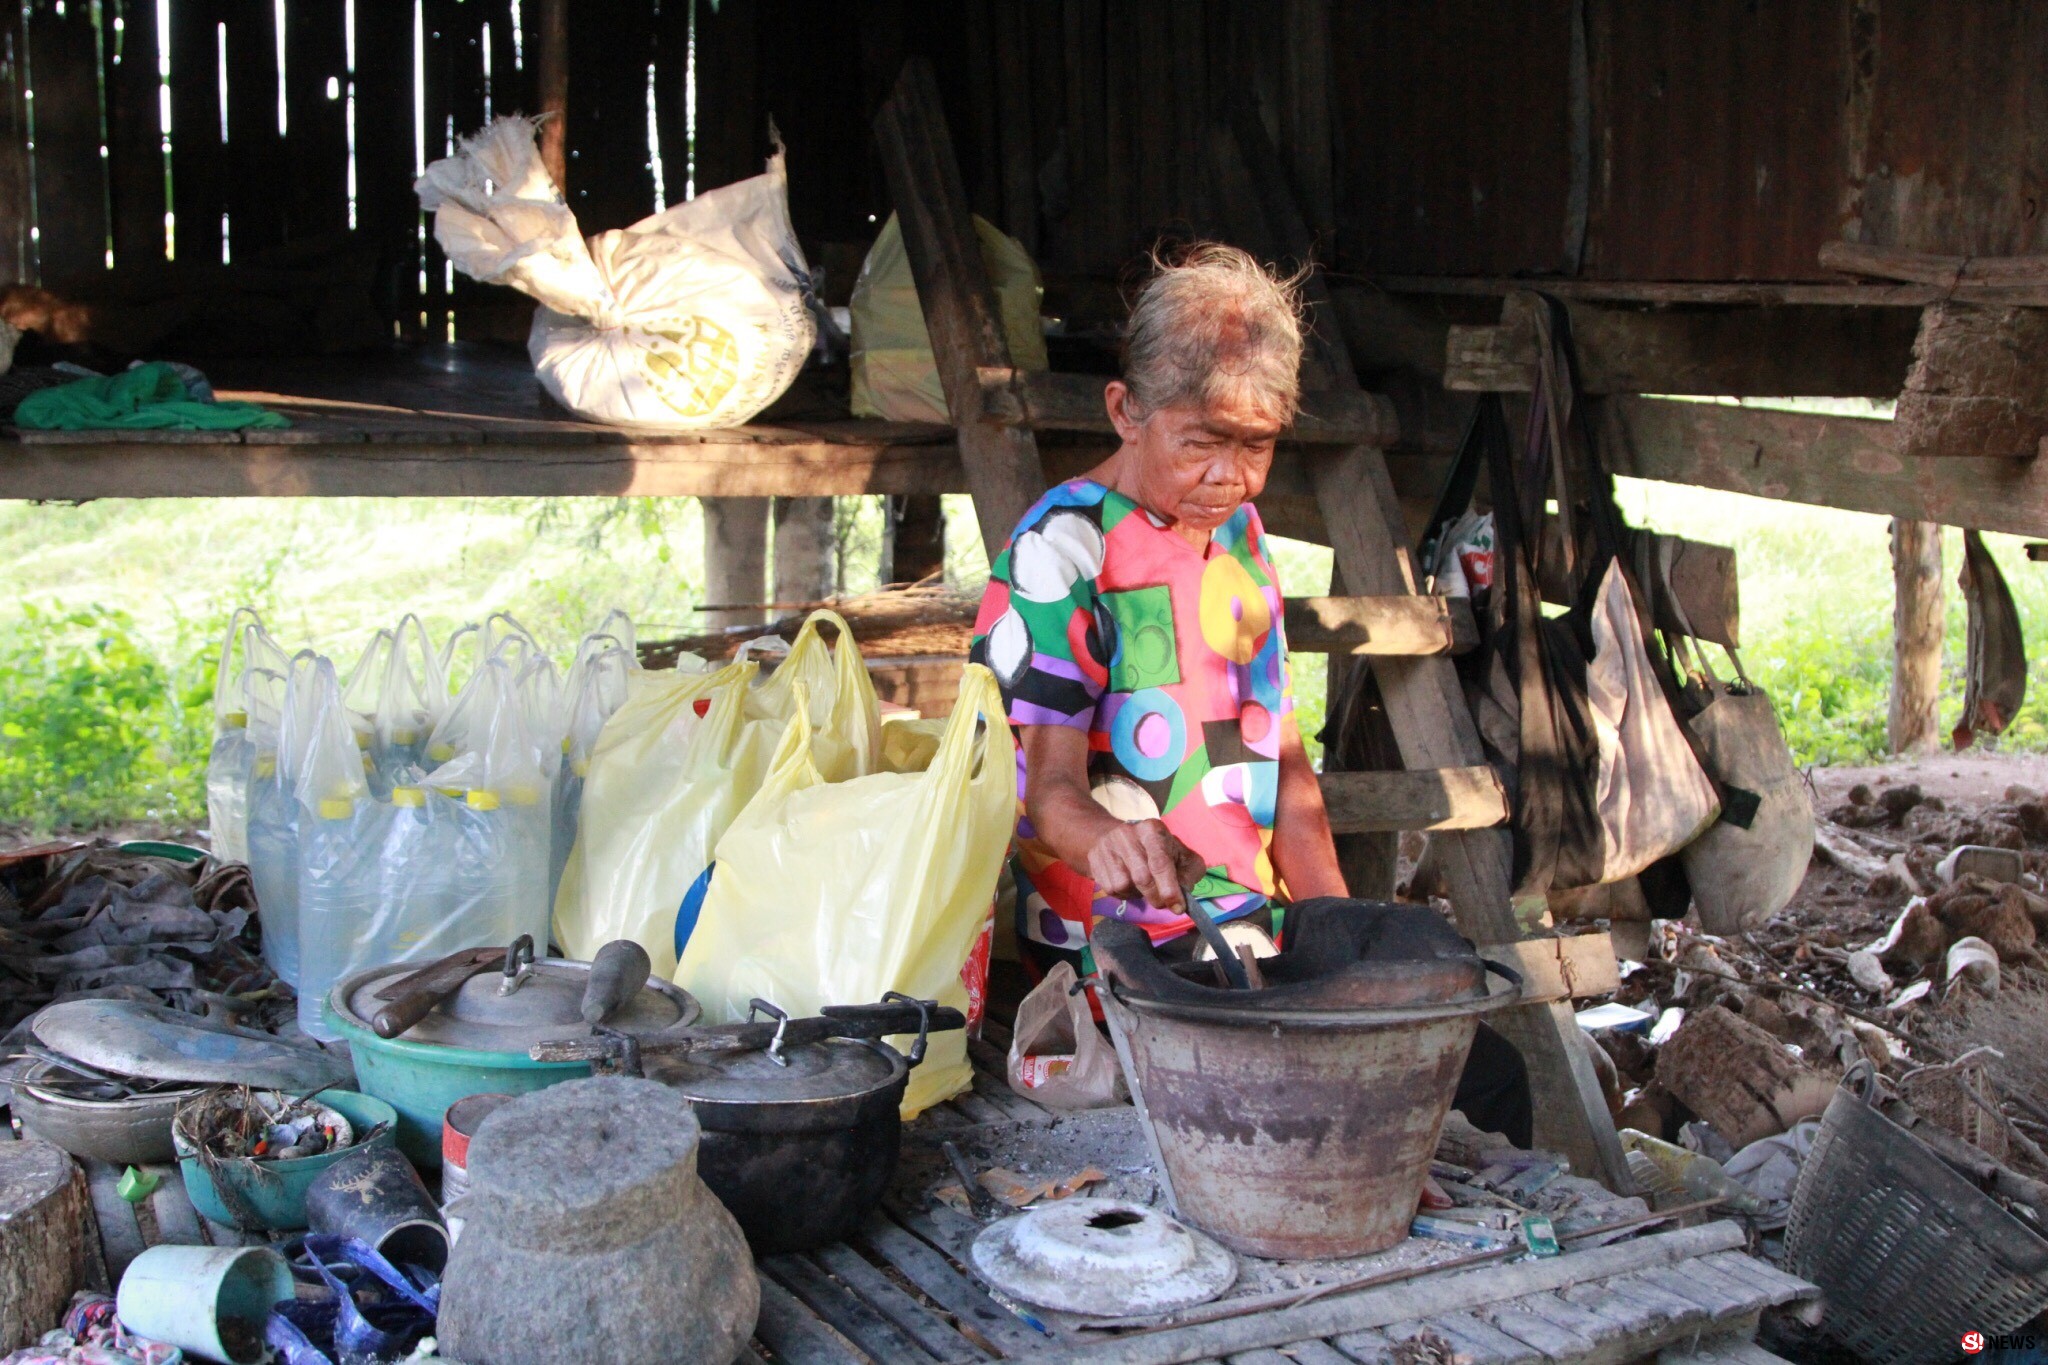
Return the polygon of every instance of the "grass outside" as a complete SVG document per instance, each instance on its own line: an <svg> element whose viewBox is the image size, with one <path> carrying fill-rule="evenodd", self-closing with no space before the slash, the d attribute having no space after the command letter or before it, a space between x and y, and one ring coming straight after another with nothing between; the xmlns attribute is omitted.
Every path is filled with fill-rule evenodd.
<svg viewBox="0 0 2048 1365"><path fill-rule="evenodd" d="M31 832L139 822L182 824L202 819L214 652L233 607L256 605L283 644L318 646L345 668L377 628L415 610L438 638L459 623L505 609L564 651L612 605L626 608L649 639L690 629L701 594L701 521L691 499L254 499L209 501L104 501L77 507L0 504L0 559L15 590L0 605L0 824ZM1736 547L1741 574L1745 666L1772 695L1795 753L1803 763L1864 763L1881 755L1890 660L1890 575L1884 518L1624 479L1619 497L1631 522ZM2035 679L2026 705L2001 743L2007 748L2048 749L2048 582L2011 536L1986 537L2019 603ZM871 498L841 504L849 591L872 587L880 512ZM1961 704L1965 619L1955 582L1961 537L1951 531L1944 551L1950 598L1943 723L1951 724ZM1327 592L1331 565L1327 549L1276 541L1277 568L1291 595ZM987 571L965 499L949 499L949 573L964 582ZM1312 737L1323 722L1322 656L1298 656L1295 683L1302 731Z"/></svg>

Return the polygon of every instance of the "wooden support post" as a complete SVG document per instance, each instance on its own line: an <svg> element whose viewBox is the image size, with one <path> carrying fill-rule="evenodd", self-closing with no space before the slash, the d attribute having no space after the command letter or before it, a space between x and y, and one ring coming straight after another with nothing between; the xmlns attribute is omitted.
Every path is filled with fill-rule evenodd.
<svg viewBox="0 0 2048 1365"><path fill-rule="evenodd" d="M558 189L567 194L566 125L568 89L568 0L540 0L536 71L538 112L546 117L540 128L539 143L541 159Z"/></svg>
<svg viewBox="0 0 2048 1365"><path fill-rule="evenodd" d="M885 175L898 218L989 560L993 561L1019 520L1047 487L1036 441L1029 428L1004 425L984 414L980 368L1010 369L1012 364L995 295L979 247L931 64L921 56L907 61L893 93L876 116L875 129Z"/></svg>
<svg viewBox="0 0 2048 1365"><path fill-rule="evenodd" d="M748 608L766 601L766 554L770 499L754 497L702 498L705 601L715 607ZM758 608L750 610L713 610L705 613L707 625L713 629L759 623L763 614Z"/></svg>
<svg viewBox="0 0 2048 1365"><path fill-rule="evenodd" d="M1634 1189L1600 1084L1583 1046L1568 1002L1528 1005L1495 1017L1500 1028L1524 1055L1534 1093L1537 1142L1567 1153L1576 1168L1625 1193ZM1360 595L1414 593L1417 580L1400 507L1380 447L1363 445L1330 450L1311 466L1315 495L1331 537L1343 590ZM1404 762L1409 769L1469 768L1485 763L1479 733L1448 657L1375 657L1371 659ZM1218 200L1232 217L1239 240L1265 254L1307 257L1311 236L1280 169L1279 158L1255 112L1243 110L1215 140ZM1487 829L1437 835L1439 861L1460 930L1477 942L1506 942L1523 936L1511 909L1511 844L1505 830ZM1303 366L1304 388L1359 388L1323 276L1314 273L1306 283L1313 327Z"/></svg>
<svg viewBox="0 0 2048 1365"><path fill-rule="evenodd" d="M774 499L773 558L773 602L816 602L832 595L837 586L835 503L832 498L779 498Z"/></svg>
<svg viewBox="0 0 2048 1365"><path fill-rule="evenodd" d="M1940 747L1938 713L1944 629L1944 585L1942 579L1941 528L1937 523L1893 518L1891 525L1891 552L1895 592L1893 653L1894 661L1887 729L1888 746L1893 753L1928 752Z"/></svg>

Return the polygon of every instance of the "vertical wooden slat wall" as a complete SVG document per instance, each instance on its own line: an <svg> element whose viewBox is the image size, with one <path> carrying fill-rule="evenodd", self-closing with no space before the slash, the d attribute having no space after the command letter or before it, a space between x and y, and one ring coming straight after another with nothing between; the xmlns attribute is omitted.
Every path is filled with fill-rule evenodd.
<svg viewBox="0 0 2048 1365"><path fill-rule="evenodd" d="M31 186L28 160L27 46L22 10L17 6L6 6L0 13L0 279L33 279L35 272L29 235Z"/></svg>

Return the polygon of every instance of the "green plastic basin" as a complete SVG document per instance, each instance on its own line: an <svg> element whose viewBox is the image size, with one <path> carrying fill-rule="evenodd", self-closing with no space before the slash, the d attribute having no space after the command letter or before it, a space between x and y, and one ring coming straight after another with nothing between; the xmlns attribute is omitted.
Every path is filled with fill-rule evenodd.
<svg viewBox="0 0 2048 1365"><path fill-rule="evenodd" d="M352 1151L392 1145L398 1115L390 1104L369 1095L337 1089L318 1092L318 1100L343 1114L359 1134L381 1123L388 1126L376 1136L344 1148L292 1160L257 1162L231 1162L217 1168L221 1184L226 1183L265 1228L292 1229L306 1227L305 1194L316 1176ZM230 1226L243 1226L220 1191L214 1175L196 1158L181 1151L179 1163L189 1198L197 1211L215 1222Z"/></svg>

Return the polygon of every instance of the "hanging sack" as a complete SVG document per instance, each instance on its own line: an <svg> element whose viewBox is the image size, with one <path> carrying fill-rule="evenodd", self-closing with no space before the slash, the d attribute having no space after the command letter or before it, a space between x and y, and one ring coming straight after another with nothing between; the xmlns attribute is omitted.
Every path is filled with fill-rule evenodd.
<svg viewBox="0 0 2048 1365"><path fill-rule="evenodd" d="M1711 667L1670 580L1675 541L1667 537L1639 536L1638 573L1656 599L1667 604L1680 629L1663 631L1669 662L1680 680L1685 722L1723 796L1721 816L1678 854L1699 922L1708 934L1731 935L1756 927L1789 903L1805 876L1813 847L1815 824L1810 794L1784 739L1770 697L1749 679L1734 648L1723 647L1737 680L1726 681Z"/></svg>
<svg viewBox="0 0 2048 1365"><path fill-rule="evenodd" d="M457 155L431 164L415 187L423 208L435 213L435 236L455 268L481 281L511 285L538 300L528 346L541 384L560 404L593 421L683 429L725 428L745 424L783 392L801 368L816 338L806 300L810 274L789 219L783 155L778 145L765 174L702 194L624 229L600 233L586 241L539 158L532 120L508 116L463 141Z"/></svg>
<svg viewBox="0 0 2048 1365"><path fill-rule="evenodd" d="M1622 555L1623 525L1577 403L1568 316L1553 299L1535 311L1539 377L1520 451L1513 449L1497 394L1482 397L1448 488L1470 491L1483 463L1491 485L1495 534L1494 585L1479 608L1484 647L1459 662L1483 741L1511 794L1517 895L1622 881L1689 843L1719 814L1719 796L1674 708L1676 682L1647 647L1651 626ZM1539 585L1540 540L1546 504L1554 499L1573 603L1561 618L1544 614ZM1440 504L1430 539L1439 539L1461 509ZM1583 544L1573 528L1580 496L1586 523Z"/></svg>
<svg viewBox="0 0 2048 1365"><path fill-rule="evenodd" d="M1951 735L1953 747L1959 752L1971 746L1979 734L1995 738L2012 722L2024 699L2026 684L2024 641L2014 600L2002 574L1978 531L1968 528L1963 533L1964 561L1959 580L1968 610L1966 688L1963 711Z"/></svg>
<svg viewBox="0 0 2048 1365"><path fill-rule="evenodd" d="M1095 1026L1092 1008L1071 964L1061 960L1024 998L1017 1009L1006 1072L1013 1091L1049 1108L1072 1111L1123 1104L1129 1096L1114 1049Z"/></svg>
<svg viewBox="0 0 2048 1365"><path fill-rule="evenodd" d="M555 905L556 939L571 956L586 957L611 939L630 938L645 948L659 974L671 973L691 922L682 907L700 905L715 846L729 824L759 788L789 724L800 708L807 708L813 761L830 782L874 772L881 752L879 705L870 676L850 630L836 613L820 610L807 619L787 655L766 682L753 686L760 666L743 660L709 675L678 674L663 683L650 682L629 698L601 731L585 778L577 844L567 859ZM834 626L839 645L829 646L820 628Z"/></svg>
<svg viewBox="0 0 2048 1365"><path fill-rule="evenodd" d="M950 424L951 420L897 215L892 212L862 264L850 298L851 348L851 410L854 416ZM1005 335L1012 365L1020 371L1042 372L1050 366L1039 313L1044 289L1038 270L1023 245L977 215L972 220Z"/></svg>
<svg viewBox="0 0 2048 1365"><path fill-rule="evenodd" d="M873 1002L892 989L966 1010L970 1001L961 973L985 925L1014 821L1016 751L994 675L983 666L965 667L954 710L930 766L920 773L878 772L833 783L815 761L808 707L798 706L761 789L717 842L718 869L673 979L701 1001L706 1023L743 1019L753 998L767 999L799 1017L827 1005ZM912 1072L902 1111L907 1118L971 1085L964 1032L933 1034L924 1065Z"/></svg>

